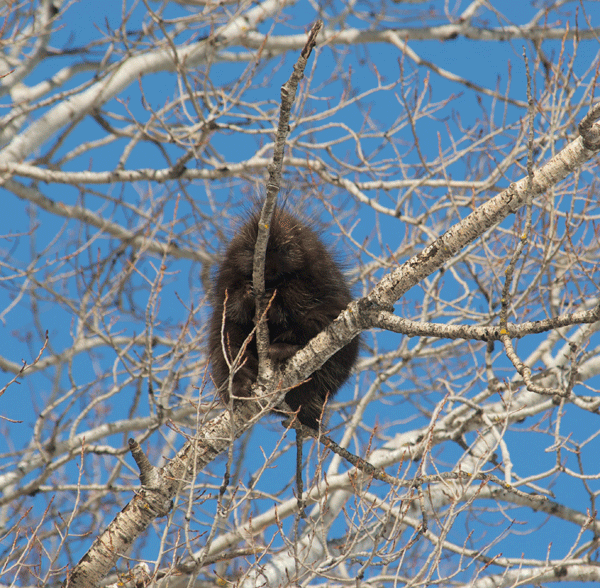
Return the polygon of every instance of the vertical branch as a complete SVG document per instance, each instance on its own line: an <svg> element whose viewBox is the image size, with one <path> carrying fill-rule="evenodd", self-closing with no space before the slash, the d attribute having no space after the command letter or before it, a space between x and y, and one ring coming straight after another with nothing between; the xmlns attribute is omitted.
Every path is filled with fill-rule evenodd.
<svg viewBox="0 0 600 588"><path fill-rule="evenodd" d="M304 74L308 59L316 43L316 38L323 25L322 20L317 20L309 33L307 41L289 79L281 88L281 103L280 114L272 162L268 165L269 177L267 182L266 197L259 220L257 239L255 247L253 265L253 287L256 299L257 348L259 360L259 380L265 371L271 367L268 363L267 352L269 345L269 334L266 325L265 311L268 302L265 295L265 278L264 274L266 253L271 221L276 205L278 194L280 190L285 146L290 129L289 122L292 108L297 92L298 85Z"/></svg>
<svg viewBox="0 0 600 588"><path fill-rule="evenodd" d="M507 331L508 311L511 300L511 291L516 265L522 254L528 242L532 221L533 183L534 174L533 165L533 153L535 108L531 84L531 75L525 49L523 55L526 69L527 81L528 112L529 116L528 121L527 179L525 204L526 208L526 220L518 243L511 260L505 272L505 281L502 293L500 317L501 340L505 348L507 356L524 380L528 390L540 393L548 393L549 391L533 384L531 377L531 369L520 360L513 346Z"/></svg>

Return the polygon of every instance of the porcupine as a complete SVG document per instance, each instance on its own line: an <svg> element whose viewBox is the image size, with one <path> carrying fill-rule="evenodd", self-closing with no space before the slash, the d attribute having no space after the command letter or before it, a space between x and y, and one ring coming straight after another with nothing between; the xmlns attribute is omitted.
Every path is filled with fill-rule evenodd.
<svg viewBox="0 0 600 588"><path fill-rule="evenodd" d="M285 362L336 318L352 299L347 281L334 257L325 246L314 229L286 211L277 208L272 219L265 261L265 289L269 298L276 292L267 314L270 346L268 352L270 358L277 362ZM213 293L213 314L210 322L209 343L213 380L224 403L229 401L228 385L229 367L222 352L225 347L231 364L254 327L255 301L252 285L253 260L260 213L256 211L238 230L227 249L215 278ZM358 336L331 357L303 383L288 391L285 397L286 402L293 411L297 411L301 423L317 430L325 401L332 398L349 376L358 356L359 338ZM233 377L232 390L234 397L248 397L258 371L258 357L255 337L246 348L243 363ZM225 306L226 312L223 332L223 311Z"/></svg>

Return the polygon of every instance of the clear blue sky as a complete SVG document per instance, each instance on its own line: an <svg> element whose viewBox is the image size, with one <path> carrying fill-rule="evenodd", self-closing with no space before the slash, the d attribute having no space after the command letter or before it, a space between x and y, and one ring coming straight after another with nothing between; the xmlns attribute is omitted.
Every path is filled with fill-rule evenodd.
<svg viewBox="0 0 600 588"><path fill-rule="evenodd" d="M505 89L510 78L510 98L525 101L525 73L522 55L524 41L504 42L475 41L460 38L452 41L411 41L410 45L421 57L485 87ZM4 358L16 362L33 360L44 341L28 335L49 330L51 345L58 352L69 345L74 324L68 312L43 298L37 301L42 324L34 324L30 308L30 300L26 297L3 314L0 326L0 352ZM36 252L44 251L61 232L74 230L75 225L31 209L16 197L0 188L4 214L0 216L0 234L10 236L0 241L0 255L18 257L22 269L30 262L32 245ZM49 375L35 374L12 386L0 400L1 414L23 423L19 425L2 425L7 447L19 447L30 441L32 424L41 410L54 384ZM88 2L76 2L69 7L64 18L65 27L53 36L52 46L63 48L79 46L98 36L97 28L116 27L121 21L120 3L95 2L92 11ZM185 320L187 313L184 304L196 303L203 293L193 265L184 261L178 264L179 274L169 280L162 294L162 319L176 324ZM356 86L363 91L376 84L376 75L363 61L371 60L386 83L399 75L399 51L382 44L369 47L349 47ZM459 93L452 106L464 126L471 125L493 101L430 73L433 103ZM447 146L446 124L456 133L458 123L450 111L441 110L440 115L418 121L417 128L425 153L435 157L438 152L438 133L442 147ZM282 62L275 57L261 73L270 82L249 94L258 100L278 101L280 85L288 79L294 55ZM142 82L146 100L157 109L174 95L177 81L175 74L161 73L145 77ZM306 1L286 9L287 21L274 25L273 34L302 33L317 17ZM66 170L109 170L114 168L122 150L111 147L96 151L92 161L87 154L65 165ZM233 140L231 135L216 139L215 145L229 162L241 161L256 149L256 143L248 138ZM394 120L403 108L392 91L373 94L371 105L375 111L374 118L381 121ZM128 161L127 168L165 167L164 159L152 144L139 145ZM514 532L502 545L503 555L518 557L525 548L530 557L544 557L547 544L529 545L527 535L519 542ZM553 459L553 454L544 454L544 447L532 445L512 452L516 470L542 470L550 465L540 462L530 465L529 454ZM57 158L79 142L104 136L104 131L89 118L57 151ZM141 185L96 186L97 192L135 204L146 186ZM547 529L554 535L552 557L560 557L564 545L572 545L576 527L565 522ZM254 427L252 444L272 446L280 436L279 426L271 420ZM582 75L598 53L598 40L582 42L578 48L574 75ZM133 85L119 97L123 115L129 110L142 118L148 116L140 100L139 86ZM526 22L535 12L527 3L504 1L501 10L518 25ZM79 190L56 185L40 185L40 189L49 197L68 204L78 204ZM71 55L48 61L25 80L29 85L45 79L72 60ZM580 420L568 414L575 437L583 440L598 429L597 417L589 415ZM211 73L215 84L235 79L244 68L243 64L215 64ZM328 77L333 64L330 49L321 49L313 88ZM394 250L401 238L398 220L381 217L382 232L390 237L387 246ZM73 364L80 370L111 369L113 357L108 353L95 364L83 359ZM371 232L374 216L366 209L360 217L356 237L364 237ZM338 118L354 128L360 128L361 110L346 109ZM7 308L15 296L14 285L22 280L13 281L10 288L0 287L0 312ZM510 106L505 110L500 106L496 111L499 125L504 115L509 122L516 122L524 111ZM562 492L576 493L583 503L588 499L583 485L563 488L558 484L554 489L560 502ZM327 102L324 97L342 93L342 87L327 86L311 105L317 109ZM107 199L87 195L85 204L100 213ZM278 483L278 472L273 470L265 473L261 482L265 488ZM597 23L600 19L600 7L597 3L585 2L587 13ZM378 405L366 413L373 423L386 417ZM21 235L30 231L32 223L39 224L35 245ZM145 8L140 3L130 21L131 28L137 27ZM398 345L399 334L380 339L391 349ZM549 56L560 51L559 41L544 45ZM125 333L141 332L144 325L124 324ZM125 417L114 402L109 421ZM205 212L209 209L198 182L199 205ZM564 17L574 26L576 2L567 7L573 14ZM452 464L454 448L445 448L443 458ZM462 163L452 166L453 179L460 179ZM521 516L542 521L545 516L523 511ZM86 73L72 80L73 88L88 78ZM174 15L182 10L175 2L168 8ZM47 501L31 499L36 508L43 508ZM273 24L270 20L261 26L261 32L268 32ZM172 214L173 202L165 206L165 218ZM406 425L410 427L424 424L421 417ZM540 436L531 436L532 444L544 442ZM12 270L5 267L1 276L10 276ZM420 26L420 22L405 22L404 26ZM200 30L189 35L191 40L202 34ZM38 263L50 263L45 253ZM341 5L335 2L330 10L339 10ZM60 375L68 387L67 373ZM2 97L0 105L7 105L7 97ZM357 21L353 25L364 28L364 23ZM340 421L333 415L332 426ZM154 186L158 196L163 188ZM189 211L179 208L180 216ZM104 247L100 240L93 247ZM249 473L254 464L246 463ZM44 112L36 111L33 120ZM425 71L421 70L421 88ZM3 373L3 381L11 377ZM118 109L113 100L111 108Z"/></svg>

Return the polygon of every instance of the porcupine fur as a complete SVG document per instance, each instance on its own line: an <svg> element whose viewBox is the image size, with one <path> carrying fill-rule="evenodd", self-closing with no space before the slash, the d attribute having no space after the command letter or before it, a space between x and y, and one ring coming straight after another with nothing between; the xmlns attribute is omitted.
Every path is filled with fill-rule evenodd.
<svg viewBox="0 0 600 588"><path fill-rule="evenodd" d="M325 246L314 229L290 213L277 208L272 219L265 261L265 287L268 298L276 291L267 315L270 344L268 354L275 362L285 362L335 319L352 299L347 281L334 257ZM252 284L253 260L260 213L255 211L246 221L231 240L215 277L213 293L213 312L210 323L209 346L212 367L211 374L223 402L229 403L228 379L229 367L223 353L224 346L232 363L254 327L255 301ZM305 382L287 392L285 399L291 409L297 412L301 423L317 430L325 401L332 398L349 376L358 356L359 337L357 337L336 353ZM258 370L258 358L255 337L246 348L243 363L233 377L232 390L234 398L250 396L251 385L255 382ZM223 312L225 307L226 313L222 341Z"/></svg>

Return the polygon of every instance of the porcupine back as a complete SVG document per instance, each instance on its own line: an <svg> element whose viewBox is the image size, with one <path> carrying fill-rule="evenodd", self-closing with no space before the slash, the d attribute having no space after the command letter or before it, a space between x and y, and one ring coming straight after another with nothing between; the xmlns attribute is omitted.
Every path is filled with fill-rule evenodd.
<svg viewBox="0 0 600 588"><path fill-rule="evenodd" d="M277 208L272 219L265 261L265 288L269 296L276 292L267 315L270 342L269 355L274 361L285 362L336 318L352 299L347 282L338 264L312 228L288 212ZM238 230L227 249L215 278L213 297L213 312L210 324L209 343L213 379L225 404L230 400L227 386L229 367L223 355L224 346L232 363L254 326L255 302L252 285L253 260L260 213L256 212ZM285 399L293 411L300 409L298 417L302 424L317 429L325 401L332 398L349 376L357 358L359 341L357 337L334 355L304 383L287 392ZM243 364L234 375L232 389L234 397L248 397L258 372L258 357L254 337L246 349ZM226 291L227 297L223 346L222 337L223 311Z"/></svg>

